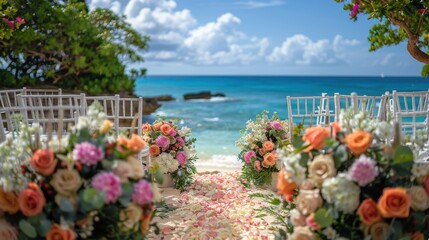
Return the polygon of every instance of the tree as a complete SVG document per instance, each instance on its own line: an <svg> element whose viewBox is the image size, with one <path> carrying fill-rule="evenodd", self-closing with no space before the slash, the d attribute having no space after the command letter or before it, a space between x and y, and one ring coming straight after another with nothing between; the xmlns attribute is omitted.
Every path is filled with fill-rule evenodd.
<svg viewBox="0 0 429 240"><path fill-rule="evenodd" d="M92 94L125 92L134 93L135 78L145 74L145 69L128 67L129 65L143 62L142 52L147 49L148 38L140 35L126 22L124 16L119 16L106 9L97 9L88 13L86 2L79 0L60 1L56 0L39 0L35 1L19 0L10 1L0 0L0 14L5 12L9 8L16 11L10 11L9 15L14 15L20 19L25 19L25 23L20 29L12 28L6 23L0 24L0 79L4 79L7 87L16 87L46 84L65 88L80 89ZM7 37L1 38L3 32ZM7 34L10 30L13 34Z"/></svg>
<svg viewBox="0 0 429 240"><path fill-rule="evenodd" d="M422 75L427 77L429 74L429 0L334 0L344 4L344 10L351 11L350 15L353 20L357 20L358 14L367 14L369 19L378 19L380 23L374 24L369 33L370 51L374 51L385 46L396 45L407 40L407 50L414 59L425 64L422 70Z"/></svg>

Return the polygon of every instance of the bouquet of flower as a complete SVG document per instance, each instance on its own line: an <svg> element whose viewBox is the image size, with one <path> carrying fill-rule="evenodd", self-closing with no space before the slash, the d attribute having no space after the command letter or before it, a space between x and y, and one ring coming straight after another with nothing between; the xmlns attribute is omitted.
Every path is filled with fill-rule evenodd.
<svg viewBox="0 0 429 240"><path fill-rule="evenodd" d="M413 151L409 146L414 145L416 149L421 148L422 144L412 144L399 141L399 126L391 122L381 122L367 119L364 113L353 114L349 111L342 111L339 123L335 121L330 128L324 128L319 126L307 128L302 138L304 142L295 145L295 150L283 158L284 166L279 174L278 191L289 201L293 201L297 208L290 212L289 220L293 227L289 231L288 239L429 239L429 164L415 162ZM421 143L425 141L418 140L413 143Z"/></svg>
<svg viewBox="0 0 429 240"><path fill-rule="evenodd" d="M242 150L239 155L239 159L243 162L241 180L247 187L251 183L261 186L262 185L271 183L272 178L272 174L278 172L281 167L281 162L277 156L277 149L283 147L288 143L287 136L288 127L286 121L281 121L275 112L270 119L267 111L263 111L261 115L257 115L255 121L249 120L247 123L246 129L241 131L241 138L236 141L236 145Z"/></svg>
<svg viewBox="0 0 429 240"><path fill-rule="evenodd" d="M150 144L149 151L151 158L151 167L159 170L165 174L171 174L175 188L184 191L186 187L192 183L194 174L196 173L196 169L194 163L197 158L193 144L196 140L193 138L189 138L191 129L183 126L180 131L173 121L164 121L159 119L151 125L147 123L142 126L145 139Z"/></svg>
<svg viewBox="0 0 429 240"><path fill-rule="evenodd" d="M149 229L153 211L154 191L150 176L144 170L141 163L134 157L146 144L141 137L134 135L129 139L124 137L115 138L108 133L113 124L105 119L105 114L101 112L100 105L92 105L88 110L88 116L80 118L78 124L69 137L47 143L40 140L40 127L34 124L32 126L22 125L20 134L15 139L9 138L0 145L0 239L104 239L143 239Z"/></svg>

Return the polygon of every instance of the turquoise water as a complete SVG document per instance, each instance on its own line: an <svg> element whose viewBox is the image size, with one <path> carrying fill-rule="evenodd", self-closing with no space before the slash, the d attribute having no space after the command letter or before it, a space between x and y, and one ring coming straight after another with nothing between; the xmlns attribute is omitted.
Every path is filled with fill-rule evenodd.
<svg viewBox="0 0 429 240"><path fill-rule="evenodd" d="M429 89L429 79L417 77L306 77L288 76L284 77L270 76L151 76L138 79L136 89L136 95L143 96L173 95L177 101L169 102L163 102L161 108L154 114L167 117L179 119L181 124L192 128L192 136L197 138L196 147L200 158L207 159L210 164L219 166L237 164L235 156L239 153L239 149L235 147L235 142L240 136L239 129L244 129L247 121L263 110L267 110L271 113L276 111L282 119L286 119L287 115L286 104L286 96L308 96L319 95L323 92L331 96L335 93L348 94L353 93L371 95L381 95L387 91L421 91ZM202 91L210 91L214 93L221 92L226 94L226 98L218 98L206 100L183 101L183 94L199 92Z"/></svg>

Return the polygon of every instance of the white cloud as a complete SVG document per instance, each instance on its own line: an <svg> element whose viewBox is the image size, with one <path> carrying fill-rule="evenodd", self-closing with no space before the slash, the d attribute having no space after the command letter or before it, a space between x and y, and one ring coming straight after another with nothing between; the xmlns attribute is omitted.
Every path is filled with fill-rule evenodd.
<svg viewBox="0 0 429 240"><path fill-rule="evenodd" d="M346 54L349 48L359 44L358 40L353 40L343 39L343 37L339 35L335 36L332 42L326 39L324 39L313 41L305 35L297 34L286 39L281 45L282 46L275 47L271 54L266 59L271 62L287 63L299 65L322 64L335 64L341 62L347 61Z"/></svg>
<svg viewBox="0 0 429 240"><path fill-rule="evenodd" d="M121 4L119 1L103 0L91 0L89 4L89 9L91 10L97 8L105 8L109 9L118 14L122 13L121 12Z"/></svg>
<svg viewBox="0 0 429 240"><path fill-rule="evenodd" d="M236 5L245 8L259 8L270 7L279 6L284 4L284 1L279 0L263 1L259 1L249 0L251 1L247 1L235 2L231 4Z"/></svg>

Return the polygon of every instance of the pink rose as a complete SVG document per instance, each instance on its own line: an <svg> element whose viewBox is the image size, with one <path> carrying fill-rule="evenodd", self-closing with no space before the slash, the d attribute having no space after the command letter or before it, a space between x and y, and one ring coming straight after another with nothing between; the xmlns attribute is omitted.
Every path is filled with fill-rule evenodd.
<svg viewBox="0 0 429 240"><path fill-rule="evenodd" d="M181 165L185 165L187 161L187 154L185 152L181 151L180 151L176 153L176 158Z"/></svg>
<svg viewBox="0 0 429 240"><path fill-rule="evenodd" d="M281 123L277 121L274 121L270 123L271 127L276 130L283 130L283 127Z"/></svg>
<svg viewBox="0 0 429 240"><path fill-rule="evenodd" d="M256 155L254 151L249 151L244 154L244 159L246 163L250 163L251 162L251 158L254 157L256 157Z"/></svg>
<svg viewBox="0 0 429 240"><path fill-rule="evenodd" d="M314 220L315 214L313 213L311 213L306 219L307 226L311 227L309 228L316 231L321 229L320 225L315 221L315 218Z"/></svg>
<svg viewBox="0 0 429 240"><path fill-rule="evenodd" d="M171 130L169 135L173 137L176 136L177 132L176 131L172 129L173 130Z"/></svg>
<svg viewBox="0 0 429 240"><path fill-rule="evenodd" d="M156 140L156 144L160 147L162 148L166 148L170 145L170 141L167 137L163 136L159 136Z"/></svg>
<svg viewBox="0 0 429 240"><path fill-rule="evenodd" d="M429 176L426 176L425 181L425 188L426 192L428 195L429 197Z"/></svg>
<svg viewBox="0 0 429 240"><path fill-rule="evenodd" d="M261 165L260 161L255 161L254 165L255 169L259 172L261 169Z"/></svg>

